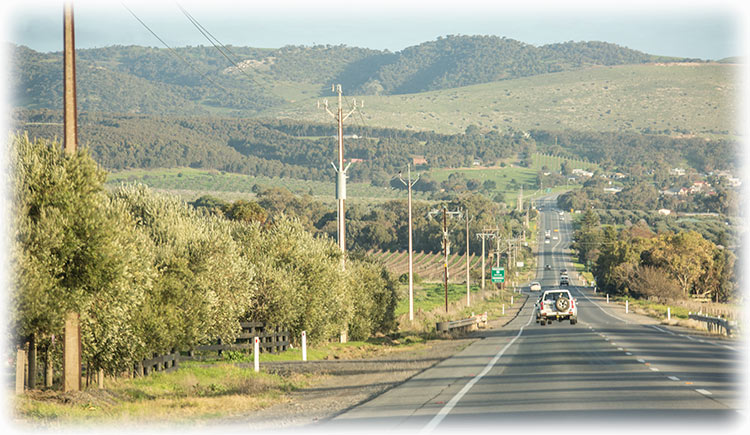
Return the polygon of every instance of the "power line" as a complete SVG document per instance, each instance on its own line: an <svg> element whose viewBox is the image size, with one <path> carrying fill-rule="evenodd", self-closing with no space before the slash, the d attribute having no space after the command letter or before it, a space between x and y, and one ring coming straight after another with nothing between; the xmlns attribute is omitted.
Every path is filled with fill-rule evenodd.
<svg viewBox="0 0 750 435"><path fill-rule="evenodd" d="M142 20L129 8L123 3L121 3L124 8L129 11L132 16L142 25L169 50L173 54L177 57L190 68L195 72L208 81L228 94L231 94L227 89L217 83L206 74L202 73L193 65L189 62L175 50L170 46L161 38Z"/></svg>
<svg viewBox="0 0 750 435"><path fill-rule="evenodd" d="M181 5L177 4L177 5L182 12L189 20L218 51L243 74L259 87L261 86L260 83L251 76L231 58L226 54L228 53L237 58L240 58L235 54L225 45L201 24L185 9Z"/></svg>

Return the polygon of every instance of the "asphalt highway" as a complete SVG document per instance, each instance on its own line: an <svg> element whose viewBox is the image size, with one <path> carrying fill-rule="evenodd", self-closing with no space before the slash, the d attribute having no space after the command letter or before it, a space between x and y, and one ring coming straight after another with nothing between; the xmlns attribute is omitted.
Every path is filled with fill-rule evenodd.
<svg viewBox="0 0 750 435"><path fill-rule="evenodd" d="M577 432L607 428L619 432L656 428L716 430L736 428L746 424L744 342L700 335L681 328L659 325L657 321L626 312L620 305L610 304L590 287L576 286L582 282L572 273L570 291L577 300L579 311L578 324L572 325L567 321L541 326L535 322L533 304L539 293L534 291L515 319L503 328L481 332L481 339L457 354L377 397L340 415L324 424L325 432L409 432L464 433L487 428L529 432ZM571 239L570 215L562 215L549 203L545 204L541 223L537 277L544 289L557 287L561 267L571 269L566 251ZM544 229L551 229L550 244L544 243Z"/></svg>

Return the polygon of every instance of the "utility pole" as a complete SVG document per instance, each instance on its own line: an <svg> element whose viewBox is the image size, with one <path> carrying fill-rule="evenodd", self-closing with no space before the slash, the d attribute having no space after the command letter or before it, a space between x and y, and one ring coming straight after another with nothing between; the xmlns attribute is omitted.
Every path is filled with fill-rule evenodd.
<svg viewBox="0 0 750 435"><path fill-rule="evenodd" d="M486 256L485 251L485 243L486 239L492 239L496 237L496 232L489 232L494 230L483 229L483 232L477 233L477 237L482 239L482 253L481 262L482 274L481 285L482 297L484 297L485 281L486 276L485 263Z"/></svg>
<svg viewBox="0 0 750 435"><path fill-rule="evenodd" d="M413 259L412 236L412 187L419 179L419 173L413 182L411 181L410 164L408 162L407 167L408 181L403 180L399 171L399 180L407 186L408 194L408 263L409 261L408 270L409 305L409 320L413 322Z"/></svg>
<svg viewBox="0 0 750 435"><path fill-rule="evenodd" d="M338 244L342 254L344 254L346 249L345 240L345 211L346 189L346 173L351 162L344 168L343 123L349 116L355 112L357 108L355 99L352 100L352 108L345 116L343 112L343 101L341 84L332 86L332 92L338 92L338 108L335 114L329 109L327 99L324 100L323 109L338 122L338 166L331 163L337 173L336 196L338 202L337 221L337 232ZM342 255L342 267L344 263L343 255ZM320 101L317 106L320 108Z"/></svg>
<svg viewBox="0 0 750 435"><path fill-rule="evenodd" d="M448 267L449 245L447 225L447 219L448 215L461 217L461 211L451 211L450 213L444 205L442 208L442 218L443 222L442 229L442 243L444 259L443 263L444 267L444 277L445 299L445 311L448 312ZM432 216L440 212L434 209L428 213Z"/></svg>
<svg viewBox="0 0 750 435"><path fill-rule="evenodd" d="M467 209L466 216L466 246L465 250L466 260L466 287L467 295L466 293L467 301L467 307L470 306L470 255L469 250L470 246L469 231L469 215Z"/></svg>
<svg viewBox="0 0 750 435"><path fill-rule="evenodd" d="M64 150L66 154L70 155L76 152L77 148L77 115L76 92L75 51L73 9L72 1L66 1L63 6L64 36L64 51L63 56L64 66L63 70L64 74L63 81L64 115Z"/></svg>

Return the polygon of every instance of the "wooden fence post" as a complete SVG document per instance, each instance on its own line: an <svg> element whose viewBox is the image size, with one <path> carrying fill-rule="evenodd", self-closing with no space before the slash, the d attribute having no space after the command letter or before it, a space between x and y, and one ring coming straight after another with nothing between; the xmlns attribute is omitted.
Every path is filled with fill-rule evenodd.
<svg viewBox="0 0 750 435"><path fill-rule="evenodd" d="M81 347L79 321L79 313L70 312L66 314L64 334L63 383L63 392L81 391Z"/></svg>
<svg viewBox="0 0 750 435"><path fill-rule="evenodd" d="M51 388L53 384L53 362L52 360L53 356L53 352L55 337L53 334L50 338L50 341L46 348L45 353L45 376L44 383L46 388Z"/></svg>
<svg viewBox="0 0 750 435"><path fill-rule="evenodd" d="M26 352L21 348L17 348L16 369L16 375L15 390L16 394L24 394L25 376Z"/></svg>

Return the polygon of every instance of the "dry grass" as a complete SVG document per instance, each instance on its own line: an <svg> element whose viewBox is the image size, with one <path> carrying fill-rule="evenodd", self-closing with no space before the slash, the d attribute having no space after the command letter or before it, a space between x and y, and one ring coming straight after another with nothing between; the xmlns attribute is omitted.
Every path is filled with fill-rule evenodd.
<svg viewBox="0 0 750 435"><path fill-rule="evenodd" d="M227 363L213 364L209 366L186 362L180 370L170 373L158 373L145 378L110 380L103 390L92 388L77 393L64 393L57 391L31 391L14 399L14 413L18 421L34 427L63 427L82 424L110 424L114 422L136 422L141 423L200 422L212 419L228 417L267 407L285 400L285 393L307 385L310 379L305 375L295 374L285 377L264 373L259 373Z"/></svg>

